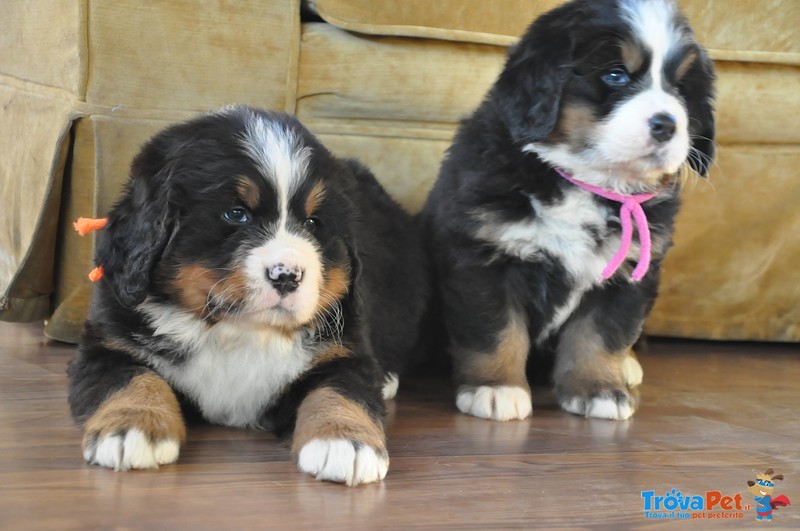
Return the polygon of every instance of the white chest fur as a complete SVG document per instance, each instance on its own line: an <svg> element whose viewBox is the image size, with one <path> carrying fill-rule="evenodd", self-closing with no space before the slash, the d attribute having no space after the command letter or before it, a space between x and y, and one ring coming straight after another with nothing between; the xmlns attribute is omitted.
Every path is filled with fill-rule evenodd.
<svg viewBox="0 0 800 531"><path fill-rule="evenodd" d="M270 330L261 331L222 322L210 327L192 316L175 311L163 306L146 303L139 307L150 316L156 335L168 337L188 351L187 360L178 364L163 362L155 368L175 388L195 401L206 418L212 422L225 425L244 427L256 425L262 411L294 380L309 368L313 355L312 351L304 347L300 335L289 336Z"/></svg>
<svg viewBox="0 0 800 531"><path fill-rule="evenodd" d="M551 205L545 205L533 197L529 197L534 214L528 219L507 223L487 223L478 231L478 237L494 243L502 252L526 260L542 259L546 254L557 259L576 283L597 281L608 259L614 254L613 240L618 244L618 237L606 237L606 225L611 213L608 208L594 201L590 193L580 190L571 190L566 192L563 200ZM606 240L599 247L592 231L599 232Z"/></svg>
<svg viewBox="0 0 800 531"><path fill-rule="evenodd" d="M501 252L528 261L536 261L551 257L557 259L570 277L572 291L563 305L552 309L551 320L543 325L539 340L546 338L549 333L561 326L578 305L584 293L592 287L600 283L600 277L603 269L620 245L620 236L608 234L607 221L618 213L595 201L590 193L583 190L575 189L566 192L562 201L547 206L531 196L530 201L534 213L530 218L516 222L504 223L486 222L477 233L478 237L495 245ZM595 234L599 234L603 241L598 245ZM631 251L638 253L638 248Z"/></svg>

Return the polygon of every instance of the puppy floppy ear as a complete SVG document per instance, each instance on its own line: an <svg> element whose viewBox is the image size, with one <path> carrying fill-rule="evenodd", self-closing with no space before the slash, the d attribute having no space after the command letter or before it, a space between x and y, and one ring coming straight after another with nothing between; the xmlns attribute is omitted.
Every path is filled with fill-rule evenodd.
<svg viewBox="0 0 800 531"><path fill-rule="evenodd" d="M681 80L679 89L686 103L689 119L689 132L691 144L691 150L688 158L689 166L702 177L707 177L710 167L715 155L715 127L713 103L715 94L714 89L715 74L713 62L708 56L705 50L699 47L697 59Z"/></svg>
<svg viewBox="0 0 800 531"><path fill-rule="evenodd" d="M569 29L572 17L566 7L551 12L535 21L517 45L510 49L506 64L494 86L490 97L515 142L522 144L543 140L553 131L557 122L562 92L572 63L573 45Z"/></svg>
<svg viewBox="0 0 800 531"><path fill-rule="evenodd" d="M151 141L134 160L131 167L131 176L120 199L109 214L109 223L100 236L95 260L97 264L103 266L103 279L110 287L121 304L130 308L144 301L149 287L151 272L177 228L177 223L170 207L170 170L163 156Z"/></svg>

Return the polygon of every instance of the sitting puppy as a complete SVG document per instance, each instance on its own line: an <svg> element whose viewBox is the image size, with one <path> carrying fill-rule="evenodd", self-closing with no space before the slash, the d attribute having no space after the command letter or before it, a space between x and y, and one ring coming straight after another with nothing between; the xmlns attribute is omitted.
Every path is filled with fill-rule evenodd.
<svg viewBox="0 0 800 531"><path fill-rule="evenodd" d="M531 415L532 405L526 370L549 358L555 391L563 410L596 418L627 419L636 410L642 371L631 349L656 298L660 265L670 243L678 203L678 179L685 163L704 176L713 155L713 66L675 6L666 0L574 0L538 18L509 54L505 68L478 109L462 122L422 213L437 273L450 353L454 361L458 408L465 413L498 420L521 419ZM639 238L632 237L635 220Z"/></svg>
<svg viewBox="0 0 800 531"><path fill-rule="evenodd" d="M399 375L415 348L429 288L424 250L411 219L385 192L370 173L355 162L336 159L294 117L245 107L230 107L166 129L149 141L132 163L131 177L99 240L96 258L105 275L97 287L77 359L69 366L71 411L84 426L83 451L86 461L118 470L155 467L176 461L185 435L184 414L197 413L211 423L294 433L292 445L300 470L322 479L355 485L382 480L389 464L383 427L384 401L396 393Z"/></svg>

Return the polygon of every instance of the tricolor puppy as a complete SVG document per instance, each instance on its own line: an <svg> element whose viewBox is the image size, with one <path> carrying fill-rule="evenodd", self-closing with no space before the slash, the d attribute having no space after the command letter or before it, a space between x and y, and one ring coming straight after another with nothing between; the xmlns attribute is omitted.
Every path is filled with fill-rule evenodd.
<svg viewBox="0 0 800 531"><path fill-rule="evenodd" d="M170 127L152 138L133 161L130 180L99 238L96 260L104 269L104 277L97 287L78 356L69 369L71 410L84 427L83 451L86 461L118 470L155 467L176 461L186 433L184 415L191 412L220 425L269 429L279 434L293 432L292 448L300 470L322 479L355 485L382 480L389 464L383 427L384 400L395 396L399 375L417 346L420 322L429 288L423 249L411 219L382 189L373 176L359 164L334 158L294 117L243 107L231 107Z"/></svg>
<svg viewBox="0 0 800 531"><path fill-rule="evenodd" d="M457 407L467 414L500 420L525 418L532 413L532 403L526 370L549 358L558 402L569 412L596 418L627 419L636 410L642 371L631 349L656 296L661 262L670 244L678 202L679 176L692 170L705 176L713 155L713 65L672 2L661 0L579 0L564 4L539 18L510 52L503 71L478 109L462 122L423 212L436 269L458 390Z"/></svg>

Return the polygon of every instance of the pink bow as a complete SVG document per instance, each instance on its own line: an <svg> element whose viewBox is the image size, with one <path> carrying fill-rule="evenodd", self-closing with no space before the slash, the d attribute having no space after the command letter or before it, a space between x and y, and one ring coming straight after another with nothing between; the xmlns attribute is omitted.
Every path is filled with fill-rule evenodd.
<svg viewBox="0 0 800 531"><path fill-rule="evenodd" d="M651 258L651 238L647 218L641 204L655 197L658 193L646 193L630 195L620 194L610 190L584 183L576 179L571 175L555 167L556 172L565 179L576 185L601 197L621 203L620 218L622 229L620 248L603 270L601 276L601 281L609 278L619 269L626 258L631 246L633 233L631 217L636 221L640 242L640 255L639 260L632 274L632 279L638 282L645 276L649 269Z"/></svg>

